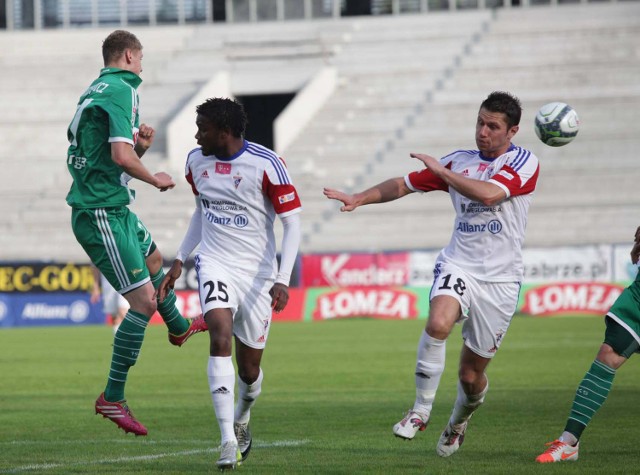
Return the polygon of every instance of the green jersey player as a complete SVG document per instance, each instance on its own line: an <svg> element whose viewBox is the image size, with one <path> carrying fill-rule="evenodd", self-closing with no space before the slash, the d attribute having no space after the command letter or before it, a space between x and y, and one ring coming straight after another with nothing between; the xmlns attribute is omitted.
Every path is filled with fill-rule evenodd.
<svg viewBox="0 0 640 475"><path fill-rule="evenodd" d="M128 185L130 178L136 178L163 191L173 188L175 184L171 176L163 172L151 174L139 159L153 142L155 132L152 127L139 123L139 103L137 89L141 82L142 62L142 45L136 36L126 31L116 30L103 41L102 52L105 66L98 77L81 96L67 132L69 143L67 165L73 181L66 200L72 209L71 223L74 235L91 260L113 287L127 299L131 307L115 335L110 372L105 391L97 398L95 411L110 419L127 432L145 436L148 430L133 417L125 401L124 390L129 368L135 364L143 341L145 328L153 314L158 310L169 329L169 339L172 344L180 346L194 333L207 330L203 318L186 320L175 307L175 292L161 303L156 302L155 289L163 280L162 257L145 226L128 207L134 196Z"/></svg>
<svg viewBox="0 0 640 475"><path fill-rule="evenodd" d="M559 438L548 444L549 448L535 459L540 463L550 463L566 461L574 461L578 459L579 439L594 415L600 408L607 398L612 386L616 370L624 364L632 354L640 352L640 273L638 273L633 283L621 293L607 313L605 319L606 327L604 340L593 363L578 386L564 431ZM640 226L635 232L635 239L631 254L631 262L637 265L640 257Z"/></svg>

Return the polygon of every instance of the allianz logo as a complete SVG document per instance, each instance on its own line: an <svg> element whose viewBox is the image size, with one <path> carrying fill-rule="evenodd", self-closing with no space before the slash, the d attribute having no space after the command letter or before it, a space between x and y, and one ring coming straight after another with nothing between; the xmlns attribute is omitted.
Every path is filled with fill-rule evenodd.
<svg viewBox="0 0 640 475"><path fill-rule="evenodd" d="M493 234L499 234L502 230L502 225L500 221L496 220L492 220L487 223L483 223L473 224L466 222L459 222L456 231L464 233L478 233L487 231Z"/></svg>
<svg viewBox="0 0 640 475"><path fill-rule="evenodd" d="M239 228L243 228L249 223L249 219L246 215L242 214L235 215L234 218L217 216L207 210L206 213L206 217L208 221L214 224L219 224L227 226L234 225Z"/></svg>

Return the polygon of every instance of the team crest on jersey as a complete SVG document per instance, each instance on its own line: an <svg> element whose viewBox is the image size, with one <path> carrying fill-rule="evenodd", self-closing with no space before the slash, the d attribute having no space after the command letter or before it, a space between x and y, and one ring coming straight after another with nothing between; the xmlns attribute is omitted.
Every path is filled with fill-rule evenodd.
<svg viewBox="0 0 640 475"><path fill-rule="evenodd" d="M215 168L215 173L218 174L230 174L231 172L231 164L229 163L225 163L217 162Z"/></svg>
<svg viewBox="0 0 640 475"><path fill-rule="evenodd" d="M234 175L236 176L233 176L233 180L234 186L237 190L242 180L242 176L238 175Z"/></svg>

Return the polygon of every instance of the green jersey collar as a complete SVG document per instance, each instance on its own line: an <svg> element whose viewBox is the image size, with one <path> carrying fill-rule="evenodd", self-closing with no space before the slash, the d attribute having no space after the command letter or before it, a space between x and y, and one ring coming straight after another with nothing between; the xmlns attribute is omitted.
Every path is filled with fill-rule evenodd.
<svg viewBox="0 0 640 475"><path fill-rule="evenodd" d="M115 74L121 75L122 79L131 85L132 87L137 88L141 84L142 80L139 76L132 72L123 69L110 67L106 67L100 70L100 77L110 74Z"/></svg>

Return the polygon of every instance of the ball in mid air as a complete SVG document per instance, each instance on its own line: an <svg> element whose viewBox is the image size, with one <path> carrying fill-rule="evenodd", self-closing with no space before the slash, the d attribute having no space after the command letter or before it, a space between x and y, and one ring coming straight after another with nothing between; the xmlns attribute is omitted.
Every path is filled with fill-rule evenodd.
<svg viewBox="0 0 640 475"><path fill-rule="evenodd" d="M537 137L544 143L550 146L556 147L565 145L571 142L578 134L580 122L577 112L570 106L565 103L559 102L552 102L541 107L536 114L534 127Z"/></svg>

